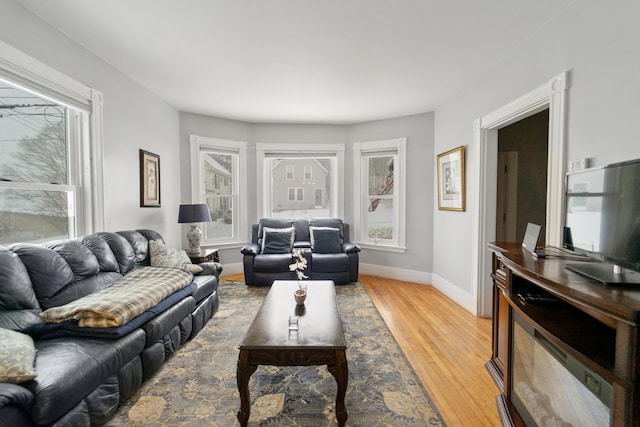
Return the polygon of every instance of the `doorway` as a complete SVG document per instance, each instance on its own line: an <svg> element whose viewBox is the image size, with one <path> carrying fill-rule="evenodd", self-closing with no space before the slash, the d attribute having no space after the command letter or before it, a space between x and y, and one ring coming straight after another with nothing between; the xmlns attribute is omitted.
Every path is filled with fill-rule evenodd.
<svg viewBox="0 0 640 427"><path fill-rule="evenodd" d="M498 130L497 202L496 207L496 241L509 242L521 242L524 235L526 227L529 222L541 225L546 229L546 215L549 126L549 109L540 112L509 125ZM540 244L544 245L546 239L542 234Z"/></svg>
<svg viewBox="0 0 640 427"><path fill-rule="evenodd" d="M487 243L496 240L497 176L498 130L542 111L548 110L548 139L546 209L546 217L545 244L557 246L561 245L563 202L564 198L566 111L569 72L563 72L532 91L494 111L474 121L474 144L475 154L473 171L475 180L474 194L475 200L473 223L472 268L474 272L472 288L473 292L472 296L476 303L476 315L480 317L492 317L491 255L487 249Z"/></svg>

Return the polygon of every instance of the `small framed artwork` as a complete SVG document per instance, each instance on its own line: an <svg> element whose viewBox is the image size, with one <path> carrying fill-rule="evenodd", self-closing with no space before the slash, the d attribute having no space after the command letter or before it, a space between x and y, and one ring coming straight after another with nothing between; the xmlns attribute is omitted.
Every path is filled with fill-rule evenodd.
<svg viewBox="0 0 640 427"><path fill-rule="evenodd" d="M160 156L141 149L139 150L140 170L140 207L161 207L160 179Z"/></svg>
<svg viewBox="0 0 640 427"><path fill-rule="evenodd" d="M442 210L465 211L465 181L464 146L460 146L437 156L438 188L438 209Z"/></svg>

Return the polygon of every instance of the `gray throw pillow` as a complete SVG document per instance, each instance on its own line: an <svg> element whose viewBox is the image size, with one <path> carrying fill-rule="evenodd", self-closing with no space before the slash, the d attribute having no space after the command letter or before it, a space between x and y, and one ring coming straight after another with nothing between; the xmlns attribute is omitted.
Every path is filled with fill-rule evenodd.
<svg viewBox="0 0 640 427"><path fill-rule="evenodd" d="M264 227L261 252L264 254L277 254L292 253L295 233L295 227L292 227L286 228L274 228Z"/></svg>
<svg viewBox="0 0 640 427"><path fill-rule="evenodd" d="M326 227L310 227L311 247L313 252L322 254L337 253L341 253L342 249L340 235L340 231L338 228Z"/></svg>
<svg viewBox="0 0 640 427"><path fill-rule="evenodd" d="M202 267L192 264L190 259L185 251L166 247L162 242L154 240L149 240L150 256L150 262L151 266L173 267L183 269L193 274L197 274L203 271Z"/></svg>

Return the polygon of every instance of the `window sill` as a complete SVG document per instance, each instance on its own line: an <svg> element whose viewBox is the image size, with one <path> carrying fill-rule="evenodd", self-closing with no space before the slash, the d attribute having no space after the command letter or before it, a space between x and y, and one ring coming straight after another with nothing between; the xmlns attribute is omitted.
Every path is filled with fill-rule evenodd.
<svg viewBox="0 0 640 427"><path fill-rule="evenodd" d="M248 242L226 242L222 243L208 242L201 242L201 249L210 248L219 250L222 249L240 249L245 246Z"/></svg>
<svg viewBox="0 0 640 427"><path fill-rule="evenodd" d="M408 249L405 247L396 246L383 244L378 243L378 244L359 242L355 242L361 249L374 250L384 251L388 252L405 253Z"/></svg>

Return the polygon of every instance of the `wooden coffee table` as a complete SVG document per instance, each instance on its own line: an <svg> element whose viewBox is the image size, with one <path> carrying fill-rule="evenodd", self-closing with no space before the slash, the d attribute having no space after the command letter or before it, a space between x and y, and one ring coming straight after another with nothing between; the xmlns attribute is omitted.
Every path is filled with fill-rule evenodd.
<svg viewBox="0 0 640 427"><path fill-rule="evenodd" d="M249 379L259 365L292 366L327 365L328 371L335 377L337 384L336 407L336 417L340 426L344 425L348 416L344 402L348 379L348 366L346 356L346 345L341 318L338 310L334 283L330 281L306 281L308 294L304 306L296 306L293 295L298 286L296 281L277 280L273 284L260 309L248 330L246 335L239 347L240 351L237 367L237 381L240 398L240 409L236 415L242 426L246 426L250 415ZM289 330L289 316L298 316L299 328L298 332Z"/></svg>

